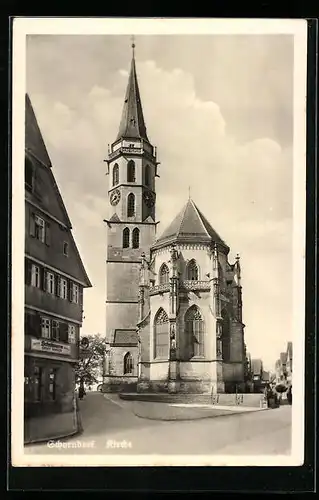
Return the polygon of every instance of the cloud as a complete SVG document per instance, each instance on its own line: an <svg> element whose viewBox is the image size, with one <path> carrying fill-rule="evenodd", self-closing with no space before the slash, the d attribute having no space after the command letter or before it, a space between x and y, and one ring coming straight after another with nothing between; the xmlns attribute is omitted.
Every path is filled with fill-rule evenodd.
<svg viewBox="0 0 319 500"><path fill-rule="evenodd" d="M261 355L270 368L291 333L291 306L289 296L291 285L292 164L290 147L283 147L273 139L266 137L244 142L234 135L229 134L227 124L218 103L203 99L198 95L193 75L180 68L166 70L151 59L138 64L138 74L144 111L149 137L158 148L160 178L157 182L157 215L161 222L159 234L186 202L190 185L192 197L220 235L232 248L231 259L237 251L242 254L244 287L243 296L248 349L254 355ZM68 92L55 101L45 92L29 92L54 166L54 173L66 203L83 259L95 288L85 293L85 331L105 331L105 230L103 223L107 208L107 190L106 165L103 161L107 154L107 144L115 140L125 92L127 71L121 68L116 73L114 82L123 89L122 98L110 88L94 84L85 92L74 96L71 103Z"/></svg>

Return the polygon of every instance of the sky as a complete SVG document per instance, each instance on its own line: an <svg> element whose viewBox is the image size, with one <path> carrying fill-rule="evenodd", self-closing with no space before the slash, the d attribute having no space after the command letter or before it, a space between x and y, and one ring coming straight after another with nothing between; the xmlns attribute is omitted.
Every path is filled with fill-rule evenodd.
<svg viewBox="0 0 319 500"><path fill-rule="evenodd" d="M241 255L243 298L243 316L247 348L253 358L263 358L265 368L270 370L292 336L292 247L293 39L291 35L142 35L135 38L135 58L144 114L149 140L157 147L160 177L156 183L158 236L187 201L190 186L192 198L230 248L229 262L233 262L237 253ZM103 221L107 214L107 195L106 158L109 143L115 141L120 121L131 58L130 36L106 35L29 35L27 39L27 87L53 166L53 171L72 223L74 237L93 287L85 291L83 334L105 333L106 230Z"/></svg>

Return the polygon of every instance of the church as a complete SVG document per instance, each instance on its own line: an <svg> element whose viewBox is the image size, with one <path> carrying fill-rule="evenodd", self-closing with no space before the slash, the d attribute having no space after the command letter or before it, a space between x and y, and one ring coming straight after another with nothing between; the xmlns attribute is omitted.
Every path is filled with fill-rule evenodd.
<svg viewBox="0 0 319 500"><path fill-rule="evenodd" d="M120 125L116 139L110 146L107 160L108 188L108 215L105 221L107 245L106 266L106 340L109 347L105 362L103 382L104 391L190 393L211 394L245 392L246 355L242 314L241 266L239 255L232 264L228 260L229 248L190 197L161 235L157 238L156 203L156 183L159 167L156 148L151 144L147 134L137 76L133 43L133 54Z"/></svg>

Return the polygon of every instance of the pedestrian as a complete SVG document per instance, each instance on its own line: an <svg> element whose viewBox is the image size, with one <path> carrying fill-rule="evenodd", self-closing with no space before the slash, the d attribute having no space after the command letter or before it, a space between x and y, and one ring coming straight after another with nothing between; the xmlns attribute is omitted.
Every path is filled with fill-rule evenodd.
<svg viewBox="0 0 319 500"><path fill-rule="evenodd" d="M85 394L85 391L83 385L80 385L79 390L79 399L82 400Z"/></svg>
<svg viewBox="0 0 319 500"><path fill-rule="evenodd" d="M291 405L292 403L292 386L290 385L287 392L287 396L288 404Z"/></svg>

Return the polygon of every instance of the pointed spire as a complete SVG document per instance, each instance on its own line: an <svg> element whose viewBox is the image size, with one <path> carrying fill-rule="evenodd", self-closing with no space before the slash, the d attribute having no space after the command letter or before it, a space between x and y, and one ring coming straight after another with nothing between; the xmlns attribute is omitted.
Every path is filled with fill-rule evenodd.
<svg viewBox="0 0 319 500"><path fill-rule="evenodd" d="M143 139L148 140L144 118L139 89L136 71L135 58L135 48L134 37L132 37L132 57L130 73L124 102L121 121L117 138L117 140L122 138L133 139Z"/></svg>

